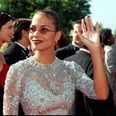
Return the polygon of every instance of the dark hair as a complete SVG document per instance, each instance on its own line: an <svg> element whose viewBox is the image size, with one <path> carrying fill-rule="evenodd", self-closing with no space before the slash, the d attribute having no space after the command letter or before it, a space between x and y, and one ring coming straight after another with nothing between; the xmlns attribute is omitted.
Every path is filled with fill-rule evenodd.
<svg viewBox="0 0 116 116"><path fill-rule="evenodd" d="M71 30L75 29L74 28L74 25L77 24L81 24L81 20L76 20L72 22Z"/></svg>
<svg viewBox="0 0 116 116"><path fill-rule="evenodd" d="M31 19L23 18L19 18L15 20L14 23L14 38L13 36L12 41L17 41L21 39L22 37L22 30L28 31L31 23Z"/></svg>
<svg viewBox="0 0 116 116"><path fill-rule="evenodd" d="M71 42L70 39L69 40L63 32L61 36L61 37L58 41L56 46L55 47L55 51L56 49L61 48L67 45ZM59 48L57 48L57 47L58 47Z"/></svg>
<svg viewBox="0 0 116 116"><path fill-rule="evenodd" d="M0 28L9 21L11 20L15 20L13 19L15 18L10 15L4 12L0 12Z"/></svg>
<svg viewBox="0 0 116 116"><path fill-rule="evenodd" d="M61 22L59 17L55 11L51 10L41 10L36 13L37 14L42 13L46 15L47 17L53 21L53 23L55 26L56 31L61 31L62 29Z"/></svg>
<svg viewBox="0 0 116 116"><path fill-rule="evenodd" d="M104 45L108 45L108 40L112 35L112 30L108 28L105 28L101 30L100 33L100 38L101 40Z"/></svg>

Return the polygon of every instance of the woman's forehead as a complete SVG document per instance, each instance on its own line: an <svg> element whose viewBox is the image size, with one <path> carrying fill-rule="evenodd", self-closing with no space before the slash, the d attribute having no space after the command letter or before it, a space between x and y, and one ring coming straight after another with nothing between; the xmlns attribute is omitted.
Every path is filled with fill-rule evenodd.
<svg viewBox="0 0 116 116"><path fill-rule="evenodd" d="M34 17L32 18L32 22L31 25L35 24L34 25L36 24L37 25L53 25L53 21L49 18L43 14L38 14L34 15Z"/></svg>

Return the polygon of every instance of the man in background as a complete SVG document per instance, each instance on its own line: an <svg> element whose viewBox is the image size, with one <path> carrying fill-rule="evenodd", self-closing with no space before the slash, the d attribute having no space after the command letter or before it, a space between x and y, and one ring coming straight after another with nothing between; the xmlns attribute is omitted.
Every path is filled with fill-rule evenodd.
<svg viewBox="0 0 116 116"><path fill-rule="evenodd" d="M4 55L6 63L10 65L16 63L17 61L26 59L28 56L28 49L27 49L30 44L29 39L29 29L31 22L31 20L30 19L22 18L18 18L20 19L16 19L14 22L14 38L13 36L12 41L8 47L4 52Z"/></svg>
<svg viewBox="0 0 116 116"><path fill-rule="evenodd" d="M7 64L11 65L21 60L23 60L29 57L28 55L29 51L28 50L28 46L30 45L29 38L29 30L31 22L31 20L30 19L22 18L18 18L20 19L16 19L14 22L14 38L13 36L12 41L8 47L4 52L4 57ZM19 115L23 116L24 115L25 115L22 109L21 104L19 104Z"/></svg>

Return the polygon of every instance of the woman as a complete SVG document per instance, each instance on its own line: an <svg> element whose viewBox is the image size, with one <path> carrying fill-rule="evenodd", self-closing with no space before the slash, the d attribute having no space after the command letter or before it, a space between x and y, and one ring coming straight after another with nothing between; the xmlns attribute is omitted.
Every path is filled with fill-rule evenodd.
<svg viewBox="0 0 116 116"><path fill-rule="evenodd" d="M85 23L82 18L82 25L83 35L79 34L80 39L88 48L91 52L94 68L94 81L88 78L83 69L77 64L75 62L63 61L55 57L54 48L55 44L59 41L62 34L61 24L59 18L55 12L50 10L42 10L33 15L32 22L30 26L29 38L31 43L31 45L34 51L34 55L31 57L25 60L12 65L8 71L7 78L5 84L5 91L4 96L3 109L4 115L18 115L18 108L20 101L24 111L26 115L66 115L71 107L74 100L74 95L75 89L77 89L84 93L87 97L94 99L103 99L101 100L107 99L109 91L108 92L108 87L104 65L102 61L101 48L99 40L98 23L96 25L96 30L94 30L91 20L87 16L85 19Z"/></svg>
<svg viewBox="0 0 116 116"><path fill-rule="evenodd" d="M13 29L13 17L3 12L1 12L0 15L0 47L1 47L3 43L8 42L10 42L14 32ZM9 68L9 65L6 64L3 56L2 52L0 52L0 113L2 116L2 109L3 95L4 83L6 76L6 74Z"/></svg>

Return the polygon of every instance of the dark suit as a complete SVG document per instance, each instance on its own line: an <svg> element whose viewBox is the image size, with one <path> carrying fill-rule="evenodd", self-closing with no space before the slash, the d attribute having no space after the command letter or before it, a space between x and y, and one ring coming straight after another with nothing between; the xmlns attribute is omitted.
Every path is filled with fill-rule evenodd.
<svg viewBox="0 0 116 116"><path fill-rule="evenodd" d="M11 44L6 50L4 53L4 57L7 64L11 65L21 60L23 60L27 58L28 56L28 51L27 51L22 47L16 43L14 42L12 43ZM24 113L22 109L21 104L19 104L19 115L22 115L20 116L24 115Z"/></svg>
<svg viewBox="0 0 116 116"><path fill-rule="evenodd" d="M6 63L10 65L15 63L19 61L19 60L23 60L27 58L28 57L28 53L26 53L27 51L23 48L14 42L15 43L11 43L11 45L5 50L4 55Z"/></svg>
<svg viewBox="0 0 116 116"><path fill-rule="evenodd" d="M64 59L67 57L72 55L75 54L75 48L72 44L71 42L70 44L69 44L66 46L62 48L57 49L55 52L55 54L58 58L63 60ZM79 48L76 48L77 51Z"/></svg>
<svg viewBox="0 0 116 116"><path fill-rule="evenodd" d="M85 96L80 92L76 91L76 98L72 108L70 112L70 114L84 115L84 114L88 115L87 114L92 116L94 115L98 116L97 115L107 116L108 115L116 115L116 109L114 105L112 93L111 89L110 88L110 93L108 99L104 101L102 101L90 99ZM84 51L80 50L76 52L76 54L69 57L64 60L73 61L74 61L80 65L85 71L86 74L92 79L93 79L93 65L92 61L91 56L90 54Z"/></svg>

